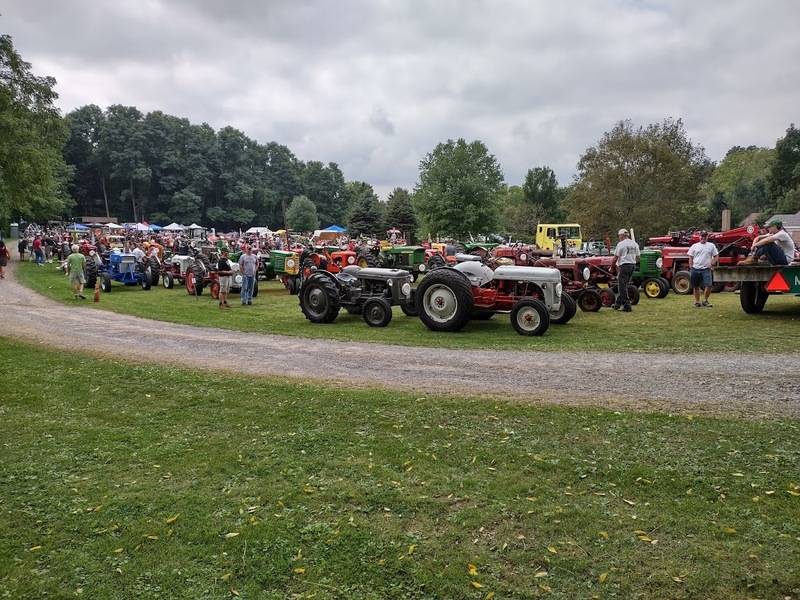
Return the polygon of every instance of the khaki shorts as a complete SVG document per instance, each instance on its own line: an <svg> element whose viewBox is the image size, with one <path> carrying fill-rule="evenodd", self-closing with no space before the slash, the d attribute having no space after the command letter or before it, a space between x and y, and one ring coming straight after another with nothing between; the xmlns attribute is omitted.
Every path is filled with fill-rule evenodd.
<svg viewBox="0 0 800 600"><path fill-rule="evenodd" d="M223 276L219 278L220 293L227 293L230 291L232 276Z"/></svg>
<svg viewBox="0 0 800 600"><path fill-rule="evenodd" d="M84 271L79 271L77 272L72 272L69 276L69 280L71 285L80 284L84 284L85 282Z"/></svg>

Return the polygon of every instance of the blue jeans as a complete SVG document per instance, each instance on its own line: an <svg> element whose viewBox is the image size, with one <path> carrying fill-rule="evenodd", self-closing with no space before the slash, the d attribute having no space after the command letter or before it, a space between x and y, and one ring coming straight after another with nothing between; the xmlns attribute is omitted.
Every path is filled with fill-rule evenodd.
<svg viewBox="0 0 800 600"><path fill-rule="evenodd" d="M758 247L754 253L756 257L766 256L771 265L788 265L788 260L782 249L774 242L769 243Z"/></svg>
<svg viewBox="0 0 800 600"><path fill-rule="evenodd" d="M44 251L43 249L39 249L34 251L35 255L35 260L36 264L43 264L44 262Z"/></svg>
<svg viewBox="0 0 800 600"><path fill-rule="evenodd" d="M252 302L253 293L255 281L255 276L249 275L244 275L243 277L240 294L242 304L247 304Z"/></svg>

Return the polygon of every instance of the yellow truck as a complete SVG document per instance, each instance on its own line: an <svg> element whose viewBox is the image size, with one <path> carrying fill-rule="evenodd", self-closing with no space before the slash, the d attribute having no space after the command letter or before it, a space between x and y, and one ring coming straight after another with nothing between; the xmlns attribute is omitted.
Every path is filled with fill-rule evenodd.
<svg viewBox="0 0 800 600"><path fill-rule="evenodd" d="M552 251L554 248L561 249L561 237L565 235L567 243L568 250L574 252L582 248L582 239L581 226L578 224L537 224L535 243L539 249Z"/></svg>

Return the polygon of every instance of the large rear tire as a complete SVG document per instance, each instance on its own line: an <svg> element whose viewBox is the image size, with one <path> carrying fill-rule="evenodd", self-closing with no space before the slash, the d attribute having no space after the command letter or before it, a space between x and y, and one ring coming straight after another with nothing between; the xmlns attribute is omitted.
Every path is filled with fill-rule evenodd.
<svg viewBox="0 0 800 600"><path fill-rule="evenodd" d="M428 260L427 264L427 268L428 272L443 267L447 266L446 261L442 255L438 254L433 254Z"/></svg>
<svg viewBox="0 0 800 600"><path fill-rule="evenodd" d="M749 314L758 314L762 312L768 298L768 294L759 282L742 282L740 292L740 303L743 311Z"/></svg>
<svg viewBox="0 0 800 600"><path fill-rule="evenodd" d="M94 289L96 285L98 274L97 264L94 256L88 256L85 263L84 276L85 283L84 285L86 290Z"/></svg>
<svg viewBox="0 0 800 600"><path fill-rule="evenodd" d="M681 295L686 295L692 292L692 288L690 278L690 273L687 271L678 271L673 274L671 285L674 292Z"/></svg>
<svg viewBox="0 0 800 600"><path fill-rule="evenodd" d="M334 282L328 277L324 275L313 275L303 283L299 293L299 299L301 310L308 320L314 323L332 323L338 315L340 308L339 292Z"/></svg>
<svg viewBox="0 0 800 600"><path fill-rule="evenodd" d="M531 336L539 336L545 333L549 327L550 321L549 313L545 304L539 300L533 299L527 299L519 302L515 305L511 312L511 322L513 327L520 335Z"/></svg>
<svg viewBox="0 0 800 600"><path fill-rule="evenodd" d="M565 293L561 293L561 302L559 310L550 312L550 322L554 324L565 324L571 320L575 315L577 311L577 304L573 298Z"/></svg>
<svg viewBox="0 0 800 600"><path fill-rule="evenodd" d="M425 277L417 288L416 295L416 306L420 318L429 329L436 331L458 331L464 327L469 320L473 310L474 302L471 286L467 277L460 272L449 268L441 268L431 272Z"/></svg>
<svg viewBox="0 0 800 600"><path fill-rule="evenodd" d="M152 286L157 286L161 275L161 264L158 259L158 258L154 256L150 256L148 259L148 263L150 268L152 281L151 282Z"/></svg>
<svg viewBox="0 0 800 600"><path fill-rule="evenodd" d="M380 267L380 262L377 256L376 256L370 252L364 252L358 256L356 264L361 268L376 267Z"/></svg>
<svg viewBox="0 0 800 600"><path fill-rule="evenodd" d="M142 290L149 291L152 286L152 275L148 264L144 269L141 275L140 283Z"/></svg>

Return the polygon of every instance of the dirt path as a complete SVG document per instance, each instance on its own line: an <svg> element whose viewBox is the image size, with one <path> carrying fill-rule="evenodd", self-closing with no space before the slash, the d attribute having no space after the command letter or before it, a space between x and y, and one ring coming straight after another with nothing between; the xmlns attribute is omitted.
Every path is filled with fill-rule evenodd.
<svg viewBox="0 0 800 600"><path fill-rule="evenodd" d="M352 387L389 387L424 394L492 395L532 403L551 403L676 412L737 415L751 418L774 417L800 417L800 353L786 355L744 356L736 354L694 354L490 351L419 348L255 334L161 322L54 302L15 282L13 262L0 286L0 303L4 310L0 334L58 348L190 367L331 382Z"/></svg>

